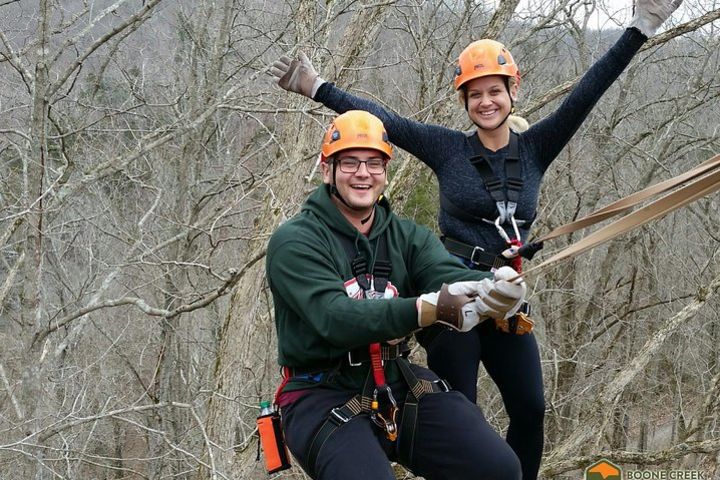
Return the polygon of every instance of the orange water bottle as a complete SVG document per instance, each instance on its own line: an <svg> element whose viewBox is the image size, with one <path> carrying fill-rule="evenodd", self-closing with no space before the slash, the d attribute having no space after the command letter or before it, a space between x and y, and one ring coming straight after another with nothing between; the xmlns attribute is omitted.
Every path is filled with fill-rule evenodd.
<svg viewBox="0 0 720 480"><path fill-rule="evenodd" d="M287 469L291 467L289 456L285 443L281 425L280 415L273 407L269 401L262 401L260 404L260 414L257 419L257 423L260 440L264 456L266 469L268 473L273 473Z"/></svg>

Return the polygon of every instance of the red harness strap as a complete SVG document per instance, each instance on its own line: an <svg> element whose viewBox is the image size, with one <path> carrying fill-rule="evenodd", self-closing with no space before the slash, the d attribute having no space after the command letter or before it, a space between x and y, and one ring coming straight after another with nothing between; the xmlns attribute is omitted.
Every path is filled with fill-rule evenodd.
<svg viewBox="0 0 720 480"><path fill-rule="evenodd" d="M375 387L371 404L371 410L370 415L373 422L381 428L385 430L387 438L391 441L395 441L398 433L396 419L398 408L391 389L386 383L381 352L381 347L379 343L373 343L369 346L369 350Z"/></svg>
<svg viewBox="0 0 720 480"><path fill-rule="evenodd" d="M377 387L384 386L386 383L381 355L381 347L380 343L373 343L369 345L369 350L374 380Z"/></svg>
<svg viewBox="0 0 720 480"><path fill-rule="evenodd" d="M273 404L277 406L279 403L279 396L281 395L282 391L287 384L291 376L291 372L289 367L283 365L282 370L282 375L281 373L283 379L281 383L277 389L274 396L274 400Z"/></svg>

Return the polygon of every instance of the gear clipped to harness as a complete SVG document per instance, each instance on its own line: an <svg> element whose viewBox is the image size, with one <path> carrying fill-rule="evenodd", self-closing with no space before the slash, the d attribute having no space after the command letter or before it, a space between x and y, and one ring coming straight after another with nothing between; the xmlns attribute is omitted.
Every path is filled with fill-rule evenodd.
<svg viewBox="0 0 720 480"><path fill-rule="evenodd" d="M370 416L374 423L385 432L387 438L391 441L395 441L398 435L397 420L398 407L390 386L386 383L380 343L373 343L368 346L375 386L372 397ZM373 286L371 286L368 273L367 262L363 256L357 254L351 263L352 273L363 292L363 296L367 299L369 290L373 287L377 295L382 296L387 286L392 269L389 259L386 235L382 235L378 240L378 254L375 260L372 277ZM355 248L343 237L343 246L351 259Z"/></svg>
<svg viewBox="0 0 720 480"><path fill-rule="evenodd" d="M291 468L290 460L282 429L280 415L273 407L270 401L264 401L260 403L260 414L257 419L257 426L260 439L258 447L262 446L265 462L265 466L268 473L274 473Z"/></svg>
<svg viewBox="0 0 720 480"><path fill-rule="evenodd" d="M478 171L486 188L495 202L498 213L497 218L493 221L483 218L485 222L494 224L498 233L505 241L507 249L500 254L509 261L511 266L518 274L522 274L522 257L530 258L542 248L542 243L524 245L519 229L519 225L532 223L532 221L516 220L515 215L520 194L523 184L518 144L518 135L511 131L509 141L509 150L505 160L506 178L506 185L495 175L488 161L477 144L479 141L475 135L472 138L477 155L469 160ZM495 320L496 328L506 333L522 335L532 331L534 323L528 316L529 307L526 302L519 313L509 318ZM509 223L511 227L515 238L509 236L503 225Z"/></svg>

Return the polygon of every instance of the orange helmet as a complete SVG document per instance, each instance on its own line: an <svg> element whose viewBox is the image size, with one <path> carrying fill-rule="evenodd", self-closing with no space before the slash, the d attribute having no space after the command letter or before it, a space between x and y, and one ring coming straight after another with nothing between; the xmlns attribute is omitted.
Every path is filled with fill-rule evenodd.
<svg viewBox="0 0 720 480"><path fill-rule="evenodd" d="M381 152L389 159L392 155L392 147L389 142L387 133L380 119L368 112L357 110L352 110L344 113L335 118L326 133L323 140L320 161L324 162L338 152L349 149L360 148L374 149Z"/></svg>
<svg viewBox="0 0 720 480"><path fill-rule="evenodd" d="M520 72L510 52L506 49L504 45L496 41L488 39L483 39L473 42L467 46L459 56L456 67L454 83L455 89L458 90L466 83L476 78L493 75L499 75L509 77L514 77L519 85L520 79Z"/></svg>

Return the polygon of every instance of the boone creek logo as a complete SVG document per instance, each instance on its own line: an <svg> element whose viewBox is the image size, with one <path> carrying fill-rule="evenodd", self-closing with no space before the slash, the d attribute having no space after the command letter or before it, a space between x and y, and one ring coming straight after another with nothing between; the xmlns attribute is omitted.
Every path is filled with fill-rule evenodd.
<svg viewBox="0 0 720 480"><path fill-rule="evenodd" d="M622 480L622 469L608 460L602 459L601 460L587 467L585 471L585 480Z"/></svg>

